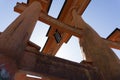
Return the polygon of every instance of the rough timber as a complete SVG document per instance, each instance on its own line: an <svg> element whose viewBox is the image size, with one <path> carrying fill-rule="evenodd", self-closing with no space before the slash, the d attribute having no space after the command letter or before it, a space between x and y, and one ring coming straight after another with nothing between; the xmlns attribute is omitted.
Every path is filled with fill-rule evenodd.
<svg viewBox="0 0 120 80"><path fill-rule="evenodd" d="M17 3L17 4L14 9L17 13L18 12L22 14L14 21L8 27L4 32L0 33L0 65L6 69L9 72L10 76L9 78L8 76L8 80L59 80L119 80L120 78L120 62L118 58L115 54L110 48L111 46L114 48L120 49L120 45L115 41L119 39L120 38L115 37L113 37L119 33L112 35L106 39L101 38L90 26L83 21L81 17L80 17L86 8L90 1L91 0L66 0L66 1L62 10L58 18L56 19L52 17L47 14L49 10L52 0L27 0L27 3ZM72 35L73 35L77 36L80 40L80 45L82 46L86 56L86 61L82 61L81 63L77 63L65 60L55 57L54 56L63 43L68 41ZM31 35L37 21L38 20L39 20L51 26L48 32L47 36L49 37L41 53L40 51L39 53L40 47L35 44L34 43L29 41L29 39ZM61 34L62 40L58 43L54 40L53 36L56 30ZM38 79L30 78L26 77L26 74L30 74L40 76L42 77L42 79Z"/></svg>

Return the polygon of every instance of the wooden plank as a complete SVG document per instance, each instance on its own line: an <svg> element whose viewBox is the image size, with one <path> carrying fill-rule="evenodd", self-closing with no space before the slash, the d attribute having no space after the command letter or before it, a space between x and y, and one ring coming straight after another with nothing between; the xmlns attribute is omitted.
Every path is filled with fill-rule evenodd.
<svg viewBox="0 0 120 80"><path fill-rule="evenodd" d="M72 35L76 35L77 37L81 37L78 35L81 35L81 30L79 30L76 28L71 27L73 26L67 25L65 23L61 22L54 18L46 14L42 13L41 14L39 20L40 20L50 25L53 25L50 27L53 27L63 30L68 33ZM102 39L108 44L109 47L117 49L120 49L120 44L116 42L111 41L106 39ZM19 8L17 5L15 8L20 9L22 11L25 9L21 7L23 7L23 5L19 5ZM16 10L17 9L15 9L15 10ZM60 26L60 24L61 24L61 25ZM56 27L57 26L59 27Z"/></svg>
<svg viewBox="0 0 120 80"><path fill-rule="evenodd" d="M59 21L56 19L50 16L43 12L41 12L39 18L39 20L49 25L51 25L51 26L56 28L57 25L58 27L57 28L66 32L70 34L74 34L73 35L80 37L81 31L75 28L60 21ZM14 10L20 10L19 14L20 13L23 11L24 11L25 8L28 8L22 5L17 4L17 7L16 5ZM19 5L19 6L18 7L18 5ZM23 9L23 7L24 7L24 8ZM72 32L73 33L71 33L71 32Z"/></svg>
<svg viewBox="0 0 120 80"><path fill-rule="evenodd" d="M103 39L107 45L111 48L119 49L120 51L120 43L118 42L116 42L109 40L103 38Z"/></svg>
<svg viewBox="0 0 120 80"><path fill-rule="evenodd" d="M77 28L75 28L71 26L64 23L63 22L56 19L42 12L40 14L40 19L39 17L40 21L41 21L47 24L51 25L51 26L56 28L57 25L57 28L66 32L70 34L72 34L78 37L81 37L81 30Z"/></svg>
<svg viewBox="0 0 120 80"><path fill-rule="evenodd" d="M51 25L51 27L49 31L48 30L48 35L47 36L49 37L42 51L44 53L50 53L50 55L55 55L58 50L62 45L63 43L68 41L72 35L69 33L68 33L63 29L56 28L59 26L55 25ZM71 12L72 8L77 7L78 9L78 13L81 15L84 11L88 4L89 4L90 0L69 0L65 2L64 8L63 8L59 17L58 20L64 22L64 23L72 26L73 28L74 25L72 20L72 16ZM62 35L62 39L60 43L58 44L60 45L56 44L56 42L53 37L53 34L56 32L52 30L54 29L58 29L61 35ZM20 7L17 6L17 8L15 8L18 13L18 9L19 10L24 6ZM48 44L53 44L51 46ZM52 41L52 42L49 41L53 40ZM24 8L23 9L24 11Z"/></svg>
<svg viewBox="0 0 120 80"><path fill-rule="evenodd" d="M59 58L51 56L46 55L42 55L41 52L39 55L33 56L31 55L31 59L32 59L35 59L33 58L37 57L36 60L37 58L36 62L34 62L32 63L37 65L34 65L34 68L33 66L31 67L27 65L30 63L31 65L30 61L29 61L30 59L26 59L23 59L25 60L21 62L28 62L28 63L24 64L23 66L22 64L22 68L19 64L21 70L33 72L37 74L37 73L40 74L46 74L46 77L49 76L57 77L65 80L91 80L89 79L94 80L103 80L101 75L97 69L92 65L88 63L77 63L69 61ZM29 58L30 58L30 54L25 54L27 58L27 55L29 56Z"/></svg>
<svg viewBox="0 0 120 80"><path fill-rule="evenodd" d="M63 43L67 43L71 37L72 35L63 30L59 30L59 28L56 28L58 27L57 25L55 29L55 27L51 26L48 32L47 36L49 37L47 41L45 46L42 51L45 52L50 53L48 52L52 49L51 55L55 55L59 49L62 45ZM91 0L65 0L64 6L63 7L60 13L58 18L56 18L60 21L62 21L62 22L71 26L74 27L73 18L71 12L73 8L77 7L78 10L77 10L79 14L79 15L83 15L82 14L88 5ZM55 32L57 29L62 36L62 39L59 44L60 45L56 44L55 46L55 42L57 42L52 38L54 33L55 33ZM49 45L50 43L54 45L50 47ZM51 38L53 42L53 43L50 42ZM52 30L56 29L55 30L55 31Z"/></svg>

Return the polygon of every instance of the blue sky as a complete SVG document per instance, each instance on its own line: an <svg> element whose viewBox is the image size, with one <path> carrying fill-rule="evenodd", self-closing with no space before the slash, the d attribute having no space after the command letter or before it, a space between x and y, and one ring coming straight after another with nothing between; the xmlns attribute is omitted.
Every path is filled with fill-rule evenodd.
<svg viewBox="0 0 120 80"><path fill-rule="evenodd" d="M96 30L101 37L105 38L116 28L120 28L120 0L92 0L82 16L85 21L94 29ZM19 14L13 11L13 9L17 2L25 2L28 0L0 0L0 30L1 32L5 30L5 29ZM63 45L59 51L58 52L56 56L59 57L63 58L77 62L79 62L84 58L83 55L82 51L80 49L79 45L78 40L77 38L73 36L67 44L63 44ZM30 40L34 42L42 47L47 39L45 36L49 27L50 26L38 21L35 28ZM64 3L64 0L53 0L53 3L50 10L49 15L53 16L53 17L57 18L57 16L63 3ZM120 57L120 51L118 50L114 50L116 54Z"/></svg>

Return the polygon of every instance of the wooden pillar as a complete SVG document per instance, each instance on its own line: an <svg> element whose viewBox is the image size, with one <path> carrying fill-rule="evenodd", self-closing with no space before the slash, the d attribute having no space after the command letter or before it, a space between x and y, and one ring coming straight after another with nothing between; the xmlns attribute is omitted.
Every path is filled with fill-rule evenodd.
<svg viewBox="0 0 120 80"><path fill-rule="evenodd" d="M101 40L101 37L86 23L84 21L80 16L80 14L79 16L74 8L73 13L74 22L76 27L76 28L80 29L82 33L81 35L82 37L80 39L80 44L82 48L83 46L83 51L85 52L86 60L88 61L92 61L95 66L99 68L99 69L102 73L105 79L106 80L119 80L120 78L120 61L119 59L115 54L108 46L102 38Z"/></svg>
<svg viewBox="0 0 120 80"><path fill-rule="evenodd" d="M26 44L28 41L34 28L37 21L39 17L41 10L41 6L40 2L34 1L36 2L34 2L27 8L26 9L14 22L13 20L13 24L12 22L8 27L0 36L0 53L2 53L6 55L11 56L17 59L19 59L22 54L23 53L26 46Z"/></svg>

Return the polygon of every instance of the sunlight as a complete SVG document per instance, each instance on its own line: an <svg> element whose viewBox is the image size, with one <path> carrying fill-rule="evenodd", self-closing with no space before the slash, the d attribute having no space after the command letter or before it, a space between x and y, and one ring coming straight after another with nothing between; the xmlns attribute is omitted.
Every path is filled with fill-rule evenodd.
<svg viewBox="0 0 120 80"><path fill-rule="evenodd" d="M38 76L27 74L26 77L34 78L38 79L42 79L43 78Z"/></svg>

